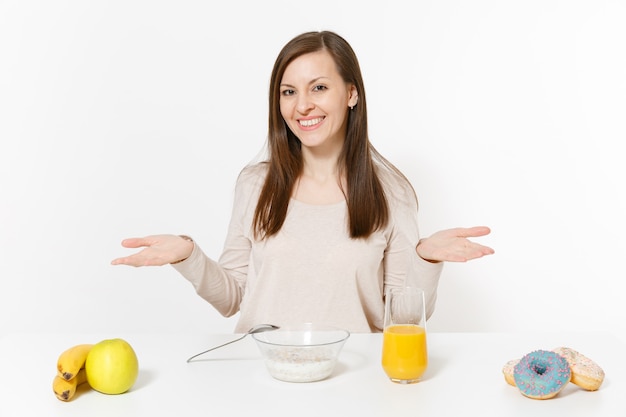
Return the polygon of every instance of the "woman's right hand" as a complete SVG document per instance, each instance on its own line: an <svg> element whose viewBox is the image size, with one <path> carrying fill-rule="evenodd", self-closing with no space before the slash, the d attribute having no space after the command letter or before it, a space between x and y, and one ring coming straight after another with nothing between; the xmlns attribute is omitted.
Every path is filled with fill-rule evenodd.
<svg viewBox="0 0 626 417"><path fill-rule="evenodd" d="M122 246L128 248L145 248L140 251L127 257L122 257L114 259L111 263L112 265L147 266L160 266L177 262L188 258L191 254L194 247L194 243L177 235L154 235L141 238L129 238L122 241Z"/></svg>

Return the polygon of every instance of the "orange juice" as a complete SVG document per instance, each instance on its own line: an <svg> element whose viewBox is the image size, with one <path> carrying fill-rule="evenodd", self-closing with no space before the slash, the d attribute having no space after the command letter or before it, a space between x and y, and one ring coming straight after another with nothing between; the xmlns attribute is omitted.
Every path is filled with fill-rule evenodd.
<svg viewBox="0 0 626 417"><path fill-rule="evenodd" d="M428 362L427 352L426 333L424 328L416 325L407 324L408 325L392 325L384 329L383 336L382 363L383 368L389 378L395 381L400 381L413 382L419 379L426 370Z"/></svg>

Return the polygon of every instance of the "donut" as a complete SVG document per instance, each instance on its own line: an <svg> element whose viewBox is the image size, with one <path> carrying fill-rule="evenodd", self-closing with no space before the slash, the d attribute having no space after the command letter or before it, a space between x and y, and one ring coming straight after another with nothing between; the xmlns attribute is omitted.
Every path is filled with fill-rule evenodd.
<svg viewBox="0 0 626 417"><path fill-rule="evenodd" d="M591 391L598 390L604 379L605 374L602 368L591 359L573 349L566 347L558 347L552 350L565 358L569 365L572 373L571 382L586 390Z"/></svg>
<svg viewBox="0 0 626 417"><path fill-rule="evenodd" d="M567 384L571 378L571 372L570 367L566 359L560 355L554 352L546 350L536 350L522 357L518 363L514 366L514 380L517 387L524 396L534 399L548 399L557 395Z"/></svg>
<svg viewBox="0 0 626 417"><path fill-rule="evenodd" d="M566 359L570 367L571 375L571 382L584 389L590 391L594 391L599 389L604 379L605 374L602 368L595 362L581 353L569 347L557 347L551 351L559 354ZM514 359L509 361L503 366L502 370L505 380L509 385L516 386L514 378L514 368L520 360Z"/></svg>
<svg viewBox="0 0 626 417"><path fill-rule="evenodd" d="M517 363L519 363L519 359L515 359L507 362L504 366L502 370L505 380L509 385L516 386L514 378L514 368Z"/></svg>

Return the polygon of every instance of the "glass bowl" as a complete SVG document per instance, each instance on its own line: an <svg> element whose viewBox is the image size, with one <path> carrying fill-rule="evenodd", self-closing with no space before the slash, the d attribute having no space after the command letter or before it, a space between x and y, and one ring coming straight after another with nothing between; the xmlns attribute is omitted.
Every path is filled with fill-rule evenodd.
<svg viewBox="0 0 626 417"><path fill-rule="evenodd" d="M271 376L279 380L289 382L311 382L323 380L332 374L343 346L350 335L348 331L336 327L306 323L301 325L283 326L276 330L252 334L263 357L267 368Z"/></svg>

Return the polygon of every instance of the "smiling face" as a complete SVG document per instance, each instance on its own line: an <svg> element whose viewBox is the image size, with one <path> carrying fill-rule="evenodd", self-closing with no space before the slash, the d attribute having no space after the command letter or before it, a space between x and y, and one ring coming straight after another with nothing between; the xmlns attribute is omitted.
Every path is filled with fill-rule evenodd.
<svg viewBox="0 0 626 417"><path fill-rule="evenodd" d="M323 50L318 52L305 54L293 60L286 68L280 83L280 111L283 118L292 132L296 135L301 142L303 149L339 152L345 139L348 108L357 104L357 92L354 86L343 81L330 54Z"/></svg>

